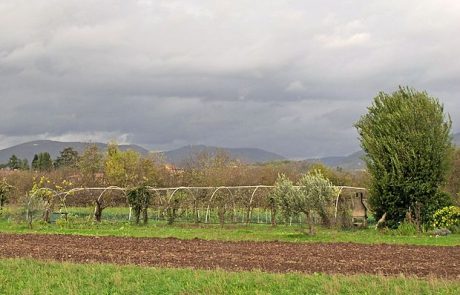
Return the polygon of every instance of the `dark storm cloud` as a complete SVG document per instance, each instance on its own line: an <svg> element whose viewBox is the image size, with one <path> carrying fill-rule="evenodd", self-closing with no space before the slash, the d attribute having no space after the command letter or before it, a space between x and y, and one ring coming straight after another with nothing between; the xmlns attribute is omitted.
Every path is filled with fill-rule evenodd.
<svg viewBox="0 0 460 295"><path fill-rule="evenodd" d="M37 0L32 1L0 1L0 100L3 106L0 121L0 147L36 138L48 138L66 140L115 140L141 144L152 149L169 149L185 144L204 144L235 147L243 146L260 147L292 157L304 157L351 153L359 148L353 124L365 111L371 100L379 91L394 91L398 85L409 85L425 90L441 99L452 116L455 130L460 130L460 61L457 57L460 46L460 38L456 37L460 23L460 4L456 1L324 1L320 4L316 1L70 1Z"/></svg>

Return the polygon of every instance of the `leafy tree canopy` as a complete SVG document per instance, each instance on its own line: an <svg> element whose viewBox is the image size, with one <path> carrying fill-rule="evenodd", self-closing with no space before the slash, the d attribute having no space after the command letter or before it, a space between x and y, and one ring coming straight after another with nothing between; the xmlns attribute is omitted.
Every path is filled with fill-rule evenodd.
<svg viewBox="0 0 460 295"><path fill-rule="evenodd" d="M74 150L70 147L66 148L60 152L60 156L58 156L54 164L56 168L63 167L69 167L73 168L76 167L78 162L79 158L78 152Z"/></svg>
<svg viewBox="0 0 460 295"><path fill-rule="evenodd" d="M375 98L367 113L355 125L359 134L362 147L366 154L365 159L371 178L370 195L370 204L379 219L386 211L388 224L395 227L405 218L406 212L415 208L417 203L421 205L422 222L428 223L433 212L448 203L448 197L439 189L444 183L449 171L453 149L451 133L451 121L449 116L445 114L443 106L437 99L430 96L425 92L421 92L405 87L400 87L398 91L391 94L381 92Z"/></svg>

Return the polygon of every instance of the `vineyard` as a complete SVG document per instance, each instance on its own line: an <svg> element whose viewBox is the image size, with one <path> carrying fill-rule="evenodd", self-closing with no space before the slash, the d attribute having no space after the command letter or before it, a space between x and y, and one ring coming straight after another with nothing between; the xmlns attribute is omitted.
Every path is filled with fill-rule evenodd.
<svg viewBox="0 0 460 295"><path fill-rule="evenodd" d="M31 222L46 215L45 221L53 221L57 218L66 218L70 215L79 213L89 219L93 218L97 221L103 220L103 210L110 207L127 208L118 210L119 214L111 219L134 221L138 224L142 216L145 224L149 220L166 221L170 224L177 222L184 222L214 224L248 224L252 223L277 224L296 224L305 222L305 214L294 214L290 216L279 214L273 199L273 192L275 186L258 185L254 186L187 187L177 187L165 188L141 187L140 203L136 200L129 200L140 189L124 188L115 186L103 187L74 188L58 191L45 187L34 189L28 197L25 210ZM362 188L340 186L335 188L336 194L331 200L328 210L336 223L346 214L349 224L354 220L367 218L367 209L365 195L366 190ZM72 207L89 207L95 206L93 213L72 212ZM314 221L318 223L318 216L314 216ZM293 186L294 189L300 189L300 186ZM33 202L38 198L41 202Z"/></svg>

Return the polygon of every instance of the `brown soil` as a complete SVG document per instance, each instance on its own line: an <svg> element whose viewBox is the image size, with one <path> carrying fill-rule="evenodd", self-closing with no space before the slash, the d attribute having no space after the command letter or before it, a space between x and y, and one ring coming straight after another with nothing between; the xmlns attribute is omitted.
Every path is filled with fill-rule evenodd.
<svg viewBox="0 0 460 295"><path fill-rule="evenodd" d="M350 274L358 273L392 275L402 274L423 277L431 276L454 279L460 279L460 246L448 247L390 245L366 245L349 243L309 244L300 244L277 242L251 242L247 241L233 242L196 240L181 240L173 238L162 239L156 238L96 237L69 235L7 234L0 233L0 257L29 257L39 259L76 262L95 262L164 267L187 267L201 269L214 269L218 268L235 271L257 269L268 272L294 272L311 273L316 272Z"/></svg>

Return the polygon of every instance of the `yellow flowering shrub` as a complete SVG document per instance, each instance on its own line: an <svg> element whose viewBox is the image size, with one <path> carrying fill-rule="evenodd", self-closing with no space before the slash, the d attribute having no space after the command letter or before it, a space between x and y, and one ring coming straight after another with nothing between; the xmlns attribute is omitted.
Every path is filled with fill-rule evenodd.
<svg viewBox="0 0 460 295"><path fill-rule="evenodd" d="M436 228L448 228L454 226L460 226L460 207L456 206L449 206L438 210L434 213L433 218L433 226Z"/></svg>

